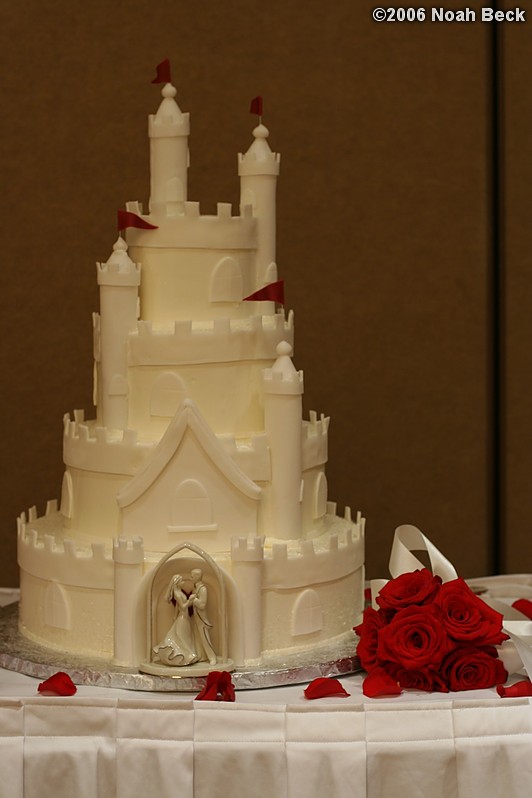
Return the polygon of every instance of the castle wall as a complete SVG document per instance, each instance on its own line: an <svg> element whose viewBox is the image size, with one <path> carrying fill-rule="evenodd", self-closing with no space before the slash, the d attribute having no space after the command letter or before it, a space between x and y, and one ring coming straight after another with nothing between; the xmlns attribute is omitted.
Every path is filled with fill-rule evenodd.
<svg viewBox="0 0 532 798"><path fill-rule="evenodd" d="M186 365L174 370L153 366L136 366L129 369L130 395L135 399L129 403L129 426L139 430L141 434L149 438L160 438L166 429L171 418L184 398L191 398L201 410L202 415L216 434L222 433L249 436L264 429L264 425L260 384L261 372L266 363L252 362L215 363L203 366ZM168 415L163 416L150 413L157 378L167 371L174 371L182 382L182 394L176 394L174 403L168 403Z"/></svg>
<svg viewBox="0 0 532 798"><path fill-rule="evenodd" d="M79 469L68 467L72 482L72 511L71 518L65 521L65 526L72 528L77 537L92 539L111 539L119 533L119 514L116 496L119 490L129 481L129 477L119 475Z"/></svg>
<svg viewBox="0 0 532 798"><path fill-rule="evenodd" d="M247 315L231 319L226 308L226 315L220 318L213 313L205 320L198 322L190 319L172 320L163 325L153 325L150 321L140 320L136 332L128 337L128 362L130 366L143 365L198 364L250 360L275 360L277 344L283 340L293 343L293 312L290 311L286 320L283 312L267 316L249 315L251 308L247 307Z"/></svg>
<svg viewBox="0 0 532 798"><path fill-rule="evenodd" d="M142 279L140 288L141 318L155 322L172 322L176 320L193 318L197 321L228 317L243 318L249 315L250 309L247 303L241 303L242 298L255 290L256 283L254 263L252 253L229 250L202 250L143 247L132 247L129 256L142 264ZM211 302L211 282L214 270L220 261L230 255L238 264L242 279L241 286L231 302Z"/></svg>
<svg viewBox="0 0 532 798"><path fill-rule="evenodd" d="M326 583L315 585L309 580L307 589L311 588L318 596L321 612L321 621L320 628L307 634L293 635L293 614L296 609L296 603L302 592L300 589L276 590L267 590L263 592L263 605L262 609L263 625L262 647L264 655L271 651L278 657L286 649L293 649L298 646L311 646L339 635L352 628L359 620L357 613L358 599L363 590L364 569L361 564L356 571Z"/></svg>
<svg viewBox="0 0 532 798"><path fill-rule="evenodd" d="M49 579L43 579L27 573L22 567L20 577L20 585L22 598L19 609L19 622L21 631L27 636L39 643L47 646L70 651L76 654L97 655L103 657L111 657L113 653L113 589L89 589L65 585L63 591L70 615L70 625L66 628L51 625L48 595L52 584Z"/></svg>

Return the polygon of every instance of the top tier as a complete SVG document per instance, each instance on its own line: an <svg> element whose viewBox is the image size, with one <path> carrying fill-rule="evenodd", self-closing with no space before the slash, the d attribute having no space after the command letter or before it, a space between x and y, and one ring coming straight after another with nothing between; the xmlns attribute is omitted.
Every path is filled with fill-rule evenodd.
<svg viewBox="0 0 532 798"><path fill-rule="evenodd" d="M145 215L139 202L129 202L126 208L148 223L143 229L132 227L127 230L126 237L131 258L142 267L140 294L142 319L166 322L179 319L203 320L221 317L244 317L252 313L273 314L273 303L242 304L242 299L278 278L275 262L276 216L275 196L280 157L269 148L267 128L261 123L253 131L253 141L246 153L238 155L238 168L241 184L240 214L233 217L230 203L218 203L217 215L201 215L198 203L187 201L187 176L189 164L188 138L190 130L189 114L182 112L175 99L177 89L167 82L162 89L162 100L156 114L149 116L150 160L150 192L149 213Z"/></svg>

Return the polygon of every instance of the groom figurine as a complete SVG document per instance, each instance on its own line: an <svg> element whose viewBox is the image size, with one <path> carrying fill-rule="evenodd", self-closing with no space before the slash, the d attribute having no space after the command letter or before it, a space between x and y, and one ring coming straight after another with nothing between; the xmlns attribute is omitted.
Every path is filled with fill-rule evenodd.
<svg viewBox="0 0 532 798"><path fill-rule="evenodd" d="M191 596L191 603L193 610L193 621L195 630L196 646L198 656L200 661L207 661L211 665L216 665L217 658L210 639L210 629L213 627L208 618L206 610L208 595L208 591L206 586L201 579L203 575L201 569L192 569L190 576L194 584L194 590Z"/></svg>

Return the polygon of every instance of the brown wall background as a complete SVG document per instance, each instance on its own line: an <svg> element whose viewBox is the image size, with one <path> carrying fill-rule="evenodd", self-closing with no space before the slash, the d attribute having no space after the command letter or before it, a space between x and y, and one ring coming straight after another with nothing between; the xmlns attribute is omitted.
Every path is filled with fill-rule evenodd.
<svg viewBox="0 0 532 798"><path fill-rule="evenodd" d="M492 347L492 29L490 25L378 24L371 20L372 0L338 0L332 7L316 0L274 0L264 3L178 0L91 2L21 0L2 10L0 46L4 61L2 77L2 324L2 584L17 584L15 518L23 509L59 495L62 473L62 415L76 407L92 408L91 314L98 306L94 261L107 259L114 241L116 208L148 194L147 115L158 107L158 89L150 84L155 64L170 56L181 107L192 114L190 194L208 213L218 201L238 201L236 153L248 148L254 119L248 114L249 98L262 93L272 147L282 153L278 208L278 267L285 280L288 305L296 310L296 366L305 370L305 407L330 414L329 497L367 516L367 559L369 576L385 575L393 528L404 522L420 526L467 577L491 570L494 531ZM532 425L529 418L532 282L530 263L530 106L531 20L523 26L504 27L505 134L505 292L502 299L506 329L503 471L506 565L512 570L532 570L532 554L527 544L528 486L532 472Z"/></svg>

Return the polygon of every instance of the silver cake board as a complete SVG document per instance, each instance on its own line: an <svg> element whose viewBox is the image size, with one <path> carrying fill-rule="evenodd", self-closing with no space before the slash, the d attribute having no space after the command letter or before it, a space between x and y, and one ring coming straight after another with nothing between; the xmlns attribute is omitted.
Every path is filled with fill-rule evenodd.
<svg viewBox="0 0 532 798"><path fill-rule="evenodd" d="M43 680L60 671L66 672L75 684L153 692L199 692L205 686L206 676L158 676L139 672L135 669L116 666L105 658L83 657L41 646L21 635L18 626L18 602L0 608L0 667L25 674ZM329 644L317 647L312 650L289 655L277 660L273 657L266 663L255 669L236 669L231 675L236 690L249 690L305 683L319 677L335 677L350 674L361 670L355 651L355 633L349 632Z"/></svg>

